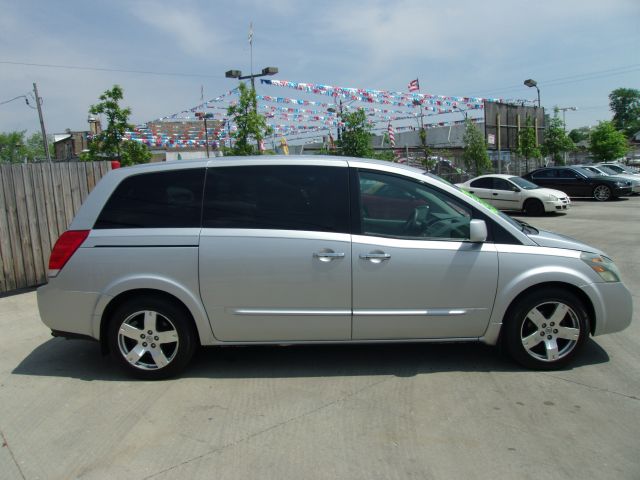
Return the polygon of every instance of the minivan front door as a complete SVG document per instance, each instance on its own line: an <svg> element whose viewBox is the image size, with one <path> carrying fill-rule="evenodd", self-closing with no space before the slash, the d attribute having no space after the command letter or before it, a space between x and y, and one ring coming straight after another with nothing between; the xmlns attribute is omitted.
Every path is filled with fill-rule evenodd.
<svg viewBox="0 0 640 480"><path fill-rule="evenodd" d="M351 236L349 230L348 170L346 164L333 161L326 166L274 166L254 165L239 167L217 167L208 169L204 196L203 225L200 240L200 292L216 338L223 341L255 342L279 342L313 340L345 340L351 337Z"/></svg>
<svg viewBox="0 0 640 480"><path fill-rule="evenodd" d="M498 274L497 251L492 243L468 243L471 210L466 204L426 184L391 175L374 172L360 171L361 235L353 235L353 339L399 339L472 338L481 336L487 327L496 293ZM410 218L374 218L368 211L366 193L372 194L381 190L383 184L390 184L397 188L401 188L423 203Z"/></svg>

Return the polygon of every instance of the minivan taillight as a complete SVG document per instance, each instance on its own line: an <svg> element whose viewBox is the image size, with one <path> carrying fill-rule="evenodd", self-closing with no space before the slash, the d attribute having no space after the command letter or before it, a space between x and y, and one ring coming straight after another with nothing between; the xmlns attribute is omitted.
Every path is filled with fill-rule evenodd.
<svg viewBox="0 0 640 480"><path fill-rule="evenodd" d="M85 240L89 234L91 230L69 230L71 231L66 231L60 236L55 244L50 256L49 263L48 277L55 277Z"/></svg>

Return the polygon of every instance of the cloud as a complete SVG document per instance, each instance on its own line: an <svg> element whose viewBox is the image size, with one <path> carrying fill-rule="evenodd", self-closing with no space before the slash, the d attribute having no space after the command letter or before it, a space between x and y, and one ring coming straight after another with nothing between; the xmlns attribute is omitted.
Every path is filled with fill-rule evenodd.
<svg viewBox="0 0 640 480"><path fill-rule="evenodd" d="M127 2L125 5L129 6L130 12L139 20L158 31L165 36L174 40L186 54L193 56L208 57L213 53L223 51L223 47L227 40L225 35L219 30L214 29L211 23L207 23L206 16L195 8L187 5L169 6L163 5L159 8L157 2L139 2L131 3Z"/></svg>

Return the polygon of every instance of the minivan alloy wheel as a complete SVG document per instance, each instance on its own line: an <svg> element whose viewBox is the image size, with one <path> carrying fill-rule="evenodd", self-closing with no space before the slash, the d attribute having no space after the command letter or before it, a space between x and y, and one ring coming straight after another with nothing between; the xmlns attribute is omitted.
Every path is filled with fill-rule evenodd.
<svg viewBox="0 0 640 480"><path fill-rule="evenodd" d="M550 370L564 367L576 354L589 336L590 318L582 300L571 291L555 286L531 291L516 300L505 316L502 338L503 344L509 354L515 361L528 368Z"/></svg>
<svg viewBox="0 0 640 480"><path fill-rule="evenodd" d="M132 366L145 370L153 370L167 366L175 357L178 351L179 339L177 330L169 318L155 311L147 310L133 313L124 320L118 331L118 346L121 354Z"/></svg>
<svg viewBox="0 0 640 480"><path fill-rule="evenodd" d="M132 375L145 379L160 379L169 377L181 371L187 365L199 344L194 324L189 312L175 301L155 295L142 295L126 301L115 310L109 320L107 335L109 350L116 361Z"/></svg>
<svg viewBox="0 0 640 480"><path fill-rule="evenodd" d="M577 315L569 305L556 301L539 304L529 311L522 325L520 334L523 347L529 355L538 360L548 362L559 360L566 356L576 347L580 334L580 323Z"/></svg>

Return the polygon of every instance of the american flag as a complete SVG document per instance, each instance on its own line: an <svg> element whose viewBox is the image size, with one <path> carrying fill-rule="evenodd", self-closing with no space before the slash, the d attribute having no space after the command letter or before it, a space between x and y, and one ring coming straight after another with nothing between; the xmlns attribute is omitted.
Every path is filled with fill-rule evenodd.
<svg viewBox="0 0 640 480"><path fill-rule="evenodd" d="M389 123L388 128L388 133L390 144L392 148L395 147L395 141L394 130L391 124L392 123Z"/></svg>
<svg viewBox="0 0 640 480"><path fill-rule="evenodd" d="M419 91L420 87L419 86L419 82L417 78L416 79L409 82L408 87L409 92Z"/></svg>

